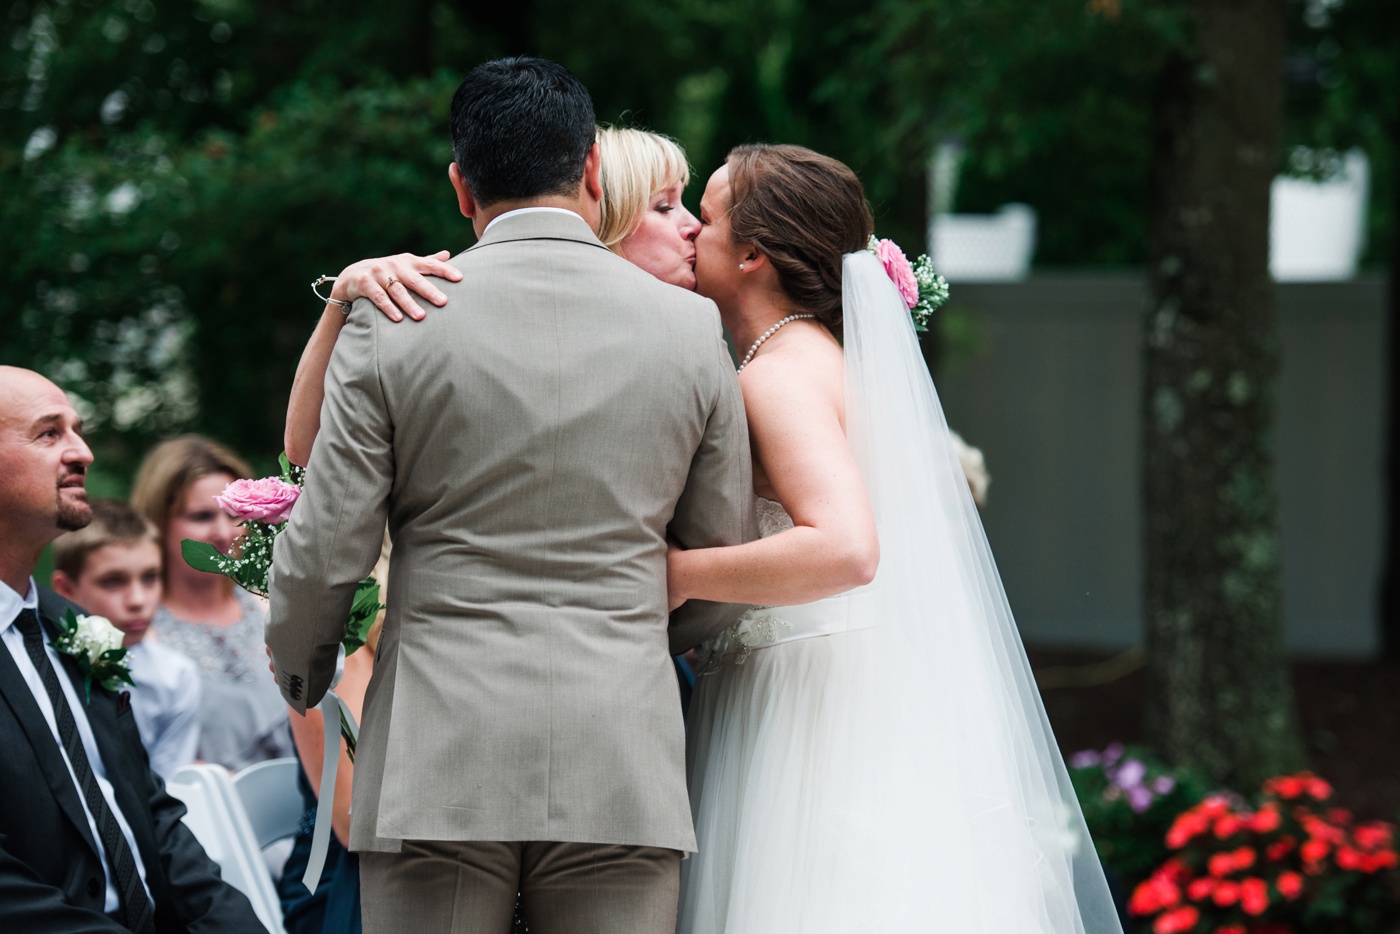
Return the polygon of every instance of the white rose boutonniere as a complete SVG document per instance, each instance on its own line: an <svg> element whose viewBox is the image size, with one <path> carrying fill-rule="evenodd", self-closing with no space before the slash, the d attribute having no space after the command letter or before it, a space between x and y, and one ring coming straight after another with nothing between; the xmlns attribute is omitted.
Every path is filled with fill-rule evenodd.
<svg viewBox="0 0 1400 934"><path fill-rule="evenodd" d="M93 683L115 692L123 684L134 685L128 664L124 661L128 650L122 646L123 634L106 618L93 615L78 616L70 609L59 623L62 632L56 640L50 643L55 650L72 658L84 676L85 701L90 703L91 689Z"/></svg>

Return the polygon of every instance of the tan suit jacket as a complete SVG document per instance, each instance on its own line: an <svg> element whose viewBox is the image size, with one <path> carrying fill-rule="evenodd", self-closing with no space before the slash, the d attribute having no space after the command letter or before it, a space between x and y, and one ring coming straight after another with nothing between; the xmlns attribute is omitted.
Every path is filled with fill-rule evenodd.
<svg viewBox="0 0 1400 934"><path fill-rule="evenodd" d="M391 323L365 300L353 306L330 361L321 424L302 495L276 548L267 636L285 698L300 712L327 691L354 587L374 566L386 521L393 541L385 621L356 759L351 845L355 850L396 851L400 840L562 841L653 846L689 851L695 846L685 783L683 728L671 655L731 624L743 607L696 603L668 619L665 562L668 532L688 548L732 544L755 538L750 455L741 396L713 302L655 279L607 250L577 215L535 212L503 218L454 262L464 275L459 283L437 282L450 300L420 322Z"/></svg>

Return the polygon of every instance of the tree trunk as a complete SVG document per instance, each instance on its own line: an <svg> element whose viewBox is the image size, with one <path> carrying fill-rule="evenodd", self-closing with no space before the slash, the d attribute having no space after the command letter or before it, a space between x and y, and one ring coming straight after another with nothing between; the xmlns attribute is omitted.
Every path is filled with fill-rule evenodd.
<svg viewBox="0 0 1400 934"><path fill-rule="evenodd" d="M1154 105L1149 217L1151 306L1146 314L1144 386L1147 646L1149 652L1147 726L1150 739L1171 761L1203 767L1214 779L1250 792L1266 776L1297 767L1303 762L1282 625L1277 506L1272 448L1274 383L1278 354L1273 289L1268 269L1270 190L1279 151L1286 0L1186 0L1193 45L1172 55L1163 68Z"/></svg>
<svg viewBox="0 0 1400 934"><path fill-rule="evenodd" d="M1385 522L1387 544L1382 573L1381 640L1382 656L1389 661L1400 661L1400 118L1391 124L1390 139L1391 193L1387 341L1388 413L1386 439L1386 492L1387 500Z"/></svg>

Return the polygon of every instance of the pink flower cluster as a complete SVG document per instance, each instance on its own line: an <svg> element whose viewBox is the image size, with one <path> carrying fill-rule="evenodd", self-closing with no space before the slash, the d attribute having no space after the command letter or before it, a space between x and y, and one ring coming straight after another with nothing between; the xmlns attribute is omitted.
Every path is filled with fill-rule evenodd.
<svg viewBox="0 0 1400 934"><path fill-rule="evenodd" d="M876 244L875 253L882 263L887 274L897 287L908 308L912 308L919 302L919 289L912 267L901 248L891 239L879 239Z"/></svg>
<svg viewBox="0 0 1400 934"><path fill-rule="evenodd" d="M240 479L229 484L220 496L215 497L215 503L232 517L240 521L258 520L273 525L283 523L290 517L293 506L301 491L300 487L275 477L253 480Z"/></svg>

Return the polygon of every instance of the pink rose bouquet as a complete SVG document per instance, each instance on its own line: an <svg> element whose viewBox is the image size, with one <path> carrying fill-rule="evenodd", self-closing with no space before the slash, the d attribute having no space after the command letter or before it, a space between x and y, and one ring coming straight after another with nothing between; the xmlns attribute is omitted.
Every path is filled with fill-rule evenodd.
<svg viewBox="0 0 1400 934"><path fill-rule="evenodd" d="M292 508L301 492L299 486L277 477L268 477L254 480L241 479L230 483L221 494L215 498L216 504L233 518L240 521L257 520L273 525L284 523L290 516Z"/></svg>
<svg viewBox="0 0 1400 934"><path fill-rule="evenodd" d="M230 554L223 554L209 543L186 540L182 542L182 555L190 566L202 571L225 575L249 592L265 597L269 596L269 579L276 540L286 528L294 505L301 493L304 469L291 465L284 454L280 457L281 476L232 481L214 501L219 507L242 524L242 531ZM355 594L343 643L347 655L357 650L363 643L369 627L380 608L378 583L371 577L360 582Z"/></svg>

